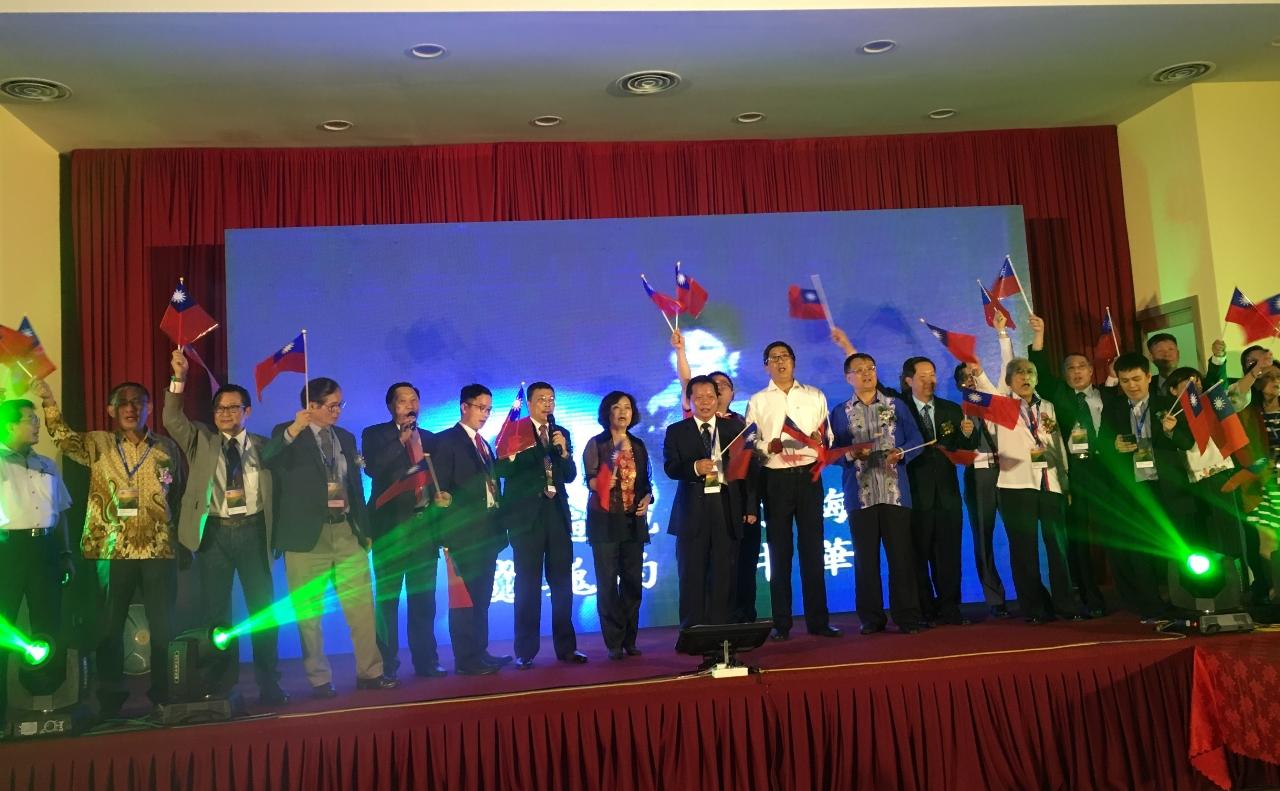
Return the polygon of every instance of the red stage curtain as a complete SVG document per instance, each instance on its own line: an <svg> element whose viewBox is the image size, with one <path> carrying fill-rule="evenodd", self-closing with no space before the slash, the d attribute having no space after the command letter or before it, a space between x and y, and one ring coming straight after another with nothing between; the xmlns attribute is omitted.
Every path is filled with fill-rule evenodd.
<svg viewBox="0 0 1280 791"><path fill-rule="evenodd" d="M223 231L234 228L476 221L566 219L1021 204L1025 210L1034 299L1049 323L1051 351L1092 347L1104 306L1110 305L1118 327L1131 328L1134 309L1115 127L1090 127L903 136L734 142L509 144L360 149L229 149L81 150L70 155L68 212L74 259L79 326L68 327L83 342L84 394L89 428L103 428L105 397L113 382L131 378L162 388L168 377L166 345L156 340L157 328L177 266L190 261L186 275L193 296L221 320ZM217 373L226 374L225 334L217 333L199 350Z"/></svg>

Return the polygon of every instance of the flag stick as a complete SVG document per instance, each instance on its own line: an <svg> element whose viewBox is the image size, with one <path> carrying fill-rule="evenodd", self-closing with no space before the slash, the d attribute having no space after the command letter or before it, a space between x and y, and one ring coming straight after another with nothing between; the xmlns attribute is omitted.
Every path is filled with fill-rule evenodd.
<svg viewBox="0 0 1280 791"><path fill-rule="evenodd" d="M182 311L178 311L178 338L175 342L179 343L177 347L180 351L182 347L181 341L184 336L182 328L183 322L183 318ZM184 287L184 277L179 277L179 285Z"/></svg>
<svg viewBox="0 0 1280 791"><path fill-rule="evenodd" d="M749 426L743 426L745 427L726 444L722 446L720 453L721 456L726 453L731 445L748 430Z"/></svg>
<svg viewBox="0 0 1280 791"><path fill-rule="evenodd" d="M680 315L678 312L675 317L675 321L674 328L677 329L679 328L680 319ZM676 267L677 272L679 272L681 262L677 260ZM676 291L677 297L679 294L679 284L677 279L677 286Z"/></svg>
<svg viewBox="0 0 1280 791"><path fill-rule="evenodd" d="M834 331L835 327L827 298L820 279L819 275L813 273L811 280L818 294L820 303L823 308L825 317L830 329Z"/></svg>
<svg viewBox="0 0 1280 791"><path fill-rule="evenodd" d="M901 450L903 454L909 452L927 447L936 443L938 441L934 439L913 447Z"/></svg>
<svg viewBox="0 0 1280 791"><path fill-rule="evenodd" d="M1116 336L1115 326L1110 313L1109 306L1105 307L1108 325L1111 327L1111 333L1117 357L1120 357L1120 352L1117 335Z"/></svg>
<svg viewBox="0 0 1280 791"><path fill-rule="evenodd" d="M1179 394L1177 400L1178 405L1176 409L1171 412L1169 416L1176 417L1182 413L1181 401L1180 400L1182 395L1186 390L1190 383L1189 379ZM1206 395L1223 383L1223 380L1219 380L1202 392L1202 396Z"/></svg>
<svg viewBox="0 0 1280 791"><path fill-rule="evenodd" d="M433 485L437 494L441 493L440 485L436 473L431 455L424 452L424 456Z"/></svg>
<svg viewBox="0 0 1280 791"><path fill-rule="evenodd" d="M1023 287L1015 267L1013 265L1010 257L1007 254L1006 258L1010 261L1010 268L1013 273L1015 281L1019 288L1019 292L1023 299L1029 315L1035 315L1028 297L1027 292Z"/></svg>
<svg viewBox="0 0 1280 791"><path fill-rule="evenodd" d="M307 342L307 330L302 328L301 333L303 338L304 352L304 390L306 393L308 405L310 403L309 380L310 382L309 371L309 345Z"/></svg>

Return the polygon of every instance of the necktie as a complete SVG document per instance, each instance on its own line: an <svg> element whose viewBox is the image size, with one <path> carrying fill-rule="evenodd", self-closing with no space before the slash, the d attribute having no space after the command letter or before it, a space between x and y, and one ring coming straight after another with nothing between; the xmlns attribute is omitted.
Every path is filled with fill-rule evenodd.
<svg viewBox="0 0 1280 791"><path fill-rule="evenodd" d="M931 404L925 404L922 409L922 421L924 432L924 437L925 441L932 441L935 437L935 432L933 422Z"/></svg>
<svg viewBox="0 0 1280 791"><path fill-rule="evenodd" d="M475 445L477 450L487 471L491 467L492 461L488 448L482 437L477 433L474 438Z"/></svg>
<svg viewBox="0 0 1280 791"><path fill-rule="evenodd" d="M713 451L713 440L709 424L703 424L701 432L702 441L706 455L706 458L711 458Z"/></svg>
<svg viewBox="0 0 1280 791"><path fill-rule="evenodd" d="M337 453L334 435L331 428L326 427L320 430L320 446L323 459L329 474L329 479L334 481L338 480L337 473Z"/></svg>
<svg viewBox="0 0 1280 791"><path fill-rule="evenodd" d="M554 481L552 464L551 459L552 447L549 438L549 424L543 423L539 430L539 436L542 447L544 451L543 459L544 477L546 484L546 492L551 493L554 489Z"/></svg>
<svg viewBox="0 0 1280 791"><path fill-rule="evenodd" d="M1094 424L1091 410L1087 401L1085 393L1082 391L1076 393L1078 402L1077 409L1077 424L1085 428L1091 441L1095 439L1096 429Z"/></svg>
<svg viewBox="0 0 1280 791"><path fill-rule="evenodd" d="M224 455L226 466L226 490L232 490L243 489L243 479L242 456L237 439L231 437L224 446Z"/></svg>
<svg viewBox="0 0 1280 791"><path fill-rule="evenodd" d="M414 429L410 436L407 448L411 463L416 465L423 461L425 456L422 445L421 436L418 430ZM421 506L422 503L422 496L425 487L415 487L415 494Z"/></svg>

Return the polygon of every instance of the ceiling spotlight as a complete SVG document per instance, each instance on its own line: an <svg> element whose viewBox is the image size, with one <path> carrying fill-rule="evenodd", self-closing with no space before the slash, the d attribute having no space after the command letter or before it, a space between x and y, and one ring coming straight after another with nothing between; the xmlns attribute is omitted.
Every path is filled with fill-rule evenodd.
<svg viewBox="0 0 1280 791"><path fill-rule="evenodd" d="M957 114L957 110L950 108L940 108L932 111L927 114L927 117L934 120L942 120L951 118Z"/></svg>
<svg viewBox="0 0 1280 791"><path fill-rule="evenodd" d="M530 125L535 127L544 128L554 127L560 125L563 121L562 117L554 115L544 115L533 118L529 122Z"/></svg>
<svg viewBox="0 0 1280 791"><path fill-rule="evenodd" d="M861 46L860 51L865 54L874 55L885 54L893 50L897 47L897 42L889 39L882 39L868 42Z"/></svg>
<svg viewBox="0 0 1280 791"><path fill-rule="evenodd" d="M1196 80L1213 72L1217 68L1214 63L1206 61L1194 61L1190 62L1180 63L1159 69L1150 75L1151 82L1160 85L1176 85Z"/></svg>
<svg viewBox="0 0 1280 791"><path fill-rule="evenodd" d="M1270 46L1280 48L1280 37L1278 37L1273 39L1269 42Z"/></svg>
<svg viewBox="0 0 1280 791"><path fill-rule="evenodd" d="M25 102L40 103L52 102L65 99L71 95L71 90L64 84L51 80L35 77L5 79L0 82L0 92L3 96Z"/></svg>
<svg viewBox="0 0 1280 791"><path fill-rule="evenodd" d="M736 116L734 120L738 123L743 124L751 124L760 122L766 119L766 114L759 112L744 112Z"/></svg>
<svg viewBox="0 0 1280 791"><path fill-rule="evenodd" d="M406 53L408 56L419 59L437 59L446 56L448 52L446 47L442 45L433 43L422 43L413 46L408 49Z"/></svg>
<svg viewBox="0 0 1280 791"><path fill-rule="evenodd" d="M662 70L645 70L624 75L615 80L614 87L625 94L636 95L653 95L673 90L681 84L682 80L681 76L673 72Z"/></svg>
<svg viewBox="0 0 1280 791"><path fill-rule="evenodd" d="M351 129L353 126L352 122L339 119L333 119L321 123L317 126L321 130L331 132L342 132Z"/></svg>

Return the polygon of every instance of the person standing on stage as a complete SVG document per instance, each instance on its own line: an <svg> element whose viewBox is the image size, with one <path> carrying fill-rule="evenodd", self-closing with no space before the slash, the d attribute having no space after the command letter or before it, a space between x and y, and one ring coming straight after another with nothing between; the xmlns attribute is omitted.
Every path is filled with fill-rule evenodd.
<svg viewBox="0 0 1280 791"><path fill-rule="evenodd" d="M355 436L336 425L345 404L339 383L324 377L309 380L300 393L301 406L292 422L277 425L262 452L262 462L273 474L278 495L273 534L276 549L284 552L286 577L295 608L307 676L315 699L336 697L330 664L325 654L321 622L323 588L314 587L316 579L331 578L348 626L356 665L357 690L398 688L399 682L383 674L383 662L377 646L368 556L370 536Z"/></svg>
<svg viewBox="0 0 1280 791"><path fill-rule="evenodd" d="M5 623L16 624L20 605L26 599L31 636L51 638L57 646L62 644L60 631L62 584L75 574L66 513L72 501L55 462L33 450L39 436L40 422L34 403L23 399L0 401L0 570L0 617ZM7 700L9 651L0 651L0 726L4 722ZM38 673L55 673L56 663L52 662Z"/></svg>
<svg viewBox="0 0 1280 791"><path fill-rule="evenodd" d="M731 441L746 428L739 420L716 417L717 401L716 383L709 376L695 376L686 385L686 395L693 408L694 416L668 426L663 445L664 472L678 483L667 532L676 537L679 581L679 614L682 628L703 624L724 624L731 618L734 571L744 520L751 515L744 509L748 498L748 483L744 480L726 481L724 453Z"/></svg>
<svg viewBox="0 0 1280 791"><path fill-rule="evenodd" d="M565 485L575 480L577 473L568 430L554 423L555 392L549 383L538 381L527 388L529 415L536 439L534 446L506 459L499 459L495 468L503 482L503 517L512 547L515 570L514 600L516 667L522 670L531 668L540 646L542 580L544 571L550 589L553 642L556 658L574 664L587 663L588 657L577 649L573 618L571 517Z"/></svg>
<svg viewBox="0 0 1280 791"><path fill-rule="evenodd" d="M597 584L597 606L602 636L610 658L616 660L641 654L636 644L642 589L642 566L644 547L649 541L647 516L652 497L649 457L645 444L629 430L639 422L639 413L633 395L614 390L604 397L599 407L598 420L604 431L587 442L583 454L583 471L591 490L586 517L587 538L592 548ZM608 469L603 477L597 477L603 465ZM607 491L596 488L607 485Z"/></svg>
<svg viewBox="0 0 1280 791"><path fill-rule="evenodd" d="M914 419L924 442L935 442L905 464L910 485L910 516L912 543L915 549L916 581L923 621L965 626L970 621L961 614L961 551L963 527L963 505L954 463L941 452L940 447L950 451L973 448L977 439L975 422L963 415L959 404L936 396L937 374L933 362L926 357L912 357L905 361L901 373L903 388L901 401Z"/></svg>
<svg viewBox="0 0 1280 791"><path fill-rule="evenodd" d="M812 447L782 433L787 419L817 442L831 439L826 425L828 409L824 393L817 388L799 383L795 378L796 354L786 342L774 341L763 351L763 364L770 377L770 385L750 397L745 423L757 425L759 434L758 449L766 455L761 479L766 519L766 531L771 567L770 591L775 629L772 636L774 640L788 640L793 622L791 581L793 553L798 549L806 625L808 633L826 637L839 637L840 631L830 625L825 582L824 547L823 486L811 473L818 454Z"/></svg>
<svg viewBox="0 0 1280 791"><path fill-rule="evenodd" d="M135 382L118 383L108 395L108 410L114 430L77 432L68 427L47 383L38 380L33 386L44 407L47 430L60 450L69 458L90 468L90 485L81 549L86 559L99 561L99 576L107 580L105 634L98 649L99 700L103 716L115 717L129 695L123 677L123 630L135 592L140 590L149 628L151 669L165 668L177 583L179 547L174 522L183 491L184 475L179 448L172 439L152 433L146 423L151 402L147 388ZM153 671L148 696L154 705L167 702L167 673Z"/></svg>
<svg viewBox="0 0 1280 791"><path fill-rule="evenodd" d="M412 466L422 463L433 450L434 435L418 426L421 394L411 382L398 382L389 387L384 398L391 420L365 428L360 439L366 461L365 471L373 481L368 504L373 530L373 566L375 575L378 644L386 676L396 678L400 666L398 604L404 588L407 611L406 636L416 676L429 678L446 675L439 662L434 629L439 551L427 517L431 498L429 485L400 494L378 508L378 499L392 486L401 481Z"/></svg>
<svg viewBox="0 0 1280 791"><path fill-rule="evenodd" d="M902 633L913 634L922 628L911 527L911 490L905 465L920 455L922 439L917 425L905 403L879 388L875 359L864 353L852 353L845 361L846 379L853 390L853 397L831 410L830 421L836 447L864 444L863 448L846 454L839 462L843 468L843 492L854 546L856 605L863 635L884 631L886 619L881 592L880 547L883 542L889 568L890 609L895 622Z"/></svg>
<svg viewBox="0 0 1280 791"><path fill-rule="evenodd" d="M163 405L163 424L187 458L190 483L182 500L178 521L178 539L186 549L195 553L200 582L203 623L210 625L230 625L233 579L238 573L247 609L252 613L265 611L274 601L271 567L273 486L270 472L262 466L261 457L267 438L248 432L244 425L252 410L248 391L231 383L220 388L213 396L213 427L189 419L185 414L183 393L190 364L182 349L174 349L171 359L173 377ZM255 675L262 705L283 705L290 697L279 687L277 627L270 623L251 633ZM240 668L238 642L233 642L227 651L216 653L209 687L220 694L229 694L238 682Z"/></svg>
<svg viewBox="0 0 1280 791"><path fill-rule="evenodd" d="M494 656L488 652L489 633L488 615L493 593L496 559L508 541L499 513L500 499L492 446L478 433L492 413L492 392L483 384L472 384L462 387L459 396L460 421L452 427L436 435L433 458L439 486L438 505L439 542L447 550L471 602L469 607L450 605L449 626L456 673L460 675L481 676L495 673L512 659L510 655Z"/></svg>

